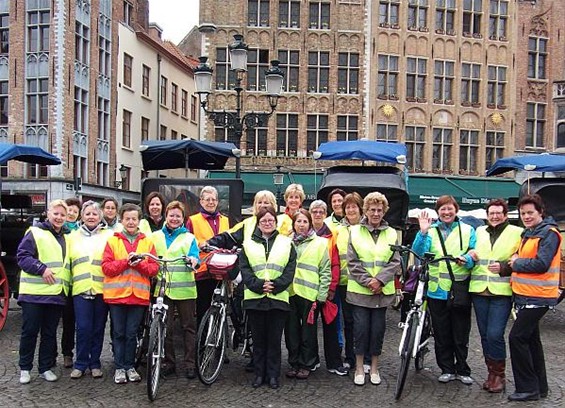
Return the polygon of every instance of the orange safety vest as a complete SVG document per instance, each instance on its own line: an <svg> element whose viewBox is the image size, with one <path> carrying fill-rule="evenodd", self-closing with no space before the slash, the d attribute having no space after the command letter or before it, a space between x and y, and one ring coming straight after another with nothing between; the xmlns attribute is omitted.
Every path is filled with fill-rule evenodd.
<svg viewBox="0 0 565 408"><path fill-rule="evenodd" d="M105 276L103 284L103 296L105 300L128 298L133 294L140 299L149 301L150 297L150 279L132 268L128 268L116 277L111 277ZM127 259L128 253L122 239L116 236L111 236L108 240L107 244L112 249L115 259ZM152 241L148 237L138 240L137 253L149 253L154 248Z"/></svg>
<svg viewBox="0 0 565 408"><path fill-rule="evenodd" d="M207 219L200 212L189 217L191 221L193 229L193 234L196 238L198 243L199 244L211 238L215 235ZM228 217L220 214L219 219L220 222L219 225L218 233L221 233L229 229L229 221ZM201 263L200 268L195 272L197 273L207 272L207 267L205 263ZM202 260L208 254L201 251L200 254L200 259Z"/></svg>
<svg viewBox="0 0 565 408"><path fill-rule="evenodd" d="M511 283L512 291L516 294L528 297L544 298L555 299L559 296L558 292L561 254L558 250L552 260L548 271L541 273L525 273L518 271L513 272L511 278ZM521 258L527 258L531 259L536 257L538 250L539 242L541 238L540 237L529 238L522 242L518 250L518 256ZM561 247L562 237L556 228L550 228L550 230L556 233L559 237L559 248Z"/></svg>

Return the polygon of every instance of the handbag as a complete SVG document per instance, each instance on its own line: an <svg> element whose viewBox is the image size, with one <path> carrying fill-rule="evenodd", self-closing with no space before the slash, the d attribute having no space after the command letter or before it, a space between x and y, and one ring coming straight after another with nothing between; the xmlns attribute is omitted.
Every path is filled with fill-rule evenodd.
<svg viewBox="0 0 565 408"><path fill-rule="evenodd" d="M471 295L469 291L470 281L470 277L467 278L461 281L456 281L449 261L446 262L452 284L448 294L447 304L448 308L454 307L455 308L470 308L472 302ZM442 247L443 255L447 257L447 253L443 237L440 231L436 231L438 232L440 242Z"/></svg>

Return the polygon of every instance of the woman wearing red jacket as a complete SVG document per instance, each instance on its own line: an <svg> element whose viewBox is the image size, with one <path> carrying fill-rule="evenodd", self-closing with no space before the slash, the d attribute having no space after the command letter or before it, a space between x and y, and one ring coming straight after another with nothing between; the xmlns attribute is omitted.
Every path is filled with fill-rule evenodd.
<svg viewBox="0 0 565 408"><path fill-rule="evenodd" d="M114 379L115 383L138 382L141 378L134 368L136 341L136 334L143 317L144 311L149 304L150 298L150 278L157 274L159 267L155 261L148 259L134 259L134 255L140 253L151 253L156 256L155 248L151 240L139 231L139 222L142 215L141 209L137 205L131 204L124 204L120 210L120 217L123 228L123 232L116 232L107 242L102 261L102 269L105 276L104 281L103 293L105 302L109 304L112 327L112 339L114 350L115 372Z"/></svg>

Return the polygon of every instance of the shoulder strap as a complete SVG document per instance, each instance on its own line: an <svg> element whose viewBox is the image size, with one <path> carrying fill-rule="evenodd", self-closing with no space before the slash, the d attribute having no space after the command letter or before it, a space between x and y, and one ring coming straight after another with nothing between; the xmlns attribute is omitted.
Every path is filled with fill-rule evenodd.
<svg viewBox="0 0 565 408"><path fill-rule="evenodd" d="M440 230L436 228L436 231L439 237L440 242L444 256L448 256L446 249L444 240L443 235ZM455 279L450 262L451 261L446 262L451 281L455 281Z"/></svg>

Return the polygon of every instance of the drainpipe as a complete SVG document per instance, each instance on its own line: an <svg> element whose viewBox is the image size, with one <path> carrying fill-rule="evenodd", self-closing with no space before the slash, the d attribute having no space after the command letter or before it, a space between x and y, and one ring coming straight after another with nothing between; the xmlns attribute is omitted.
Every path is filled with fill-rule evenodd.
<svg viewBox="0 0 565 408"><path fill-rule="evenodd" d="M156 140L159 140L160 136L161 121L160 120L160 110L161 92L161 88L160 84L161 80L161 64L162 58L160 54L157 54L157 82L156 80L157 88L157 102L156 107L157 105L156 118ZM156 170L156 177L159 177L159 170Z"/></svg>

